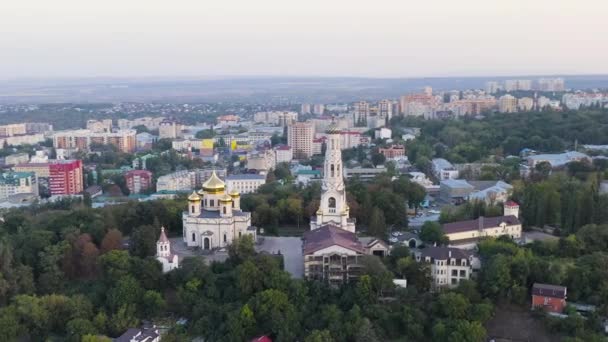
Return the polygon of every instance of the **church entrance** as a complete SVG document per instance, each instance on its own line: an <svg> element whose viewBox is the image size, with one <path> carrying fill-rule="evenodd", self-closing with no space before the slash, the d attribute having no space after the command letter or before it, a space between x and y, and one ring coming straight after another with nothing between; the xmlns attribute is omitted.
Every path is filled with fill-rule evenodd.
<svg viewBox="0 0 608 342"><path fill-rule="evenodd" d="M209 250L210 248L210 239L208 238L204 238L203 243L203 249L205 250Z"/></svg>

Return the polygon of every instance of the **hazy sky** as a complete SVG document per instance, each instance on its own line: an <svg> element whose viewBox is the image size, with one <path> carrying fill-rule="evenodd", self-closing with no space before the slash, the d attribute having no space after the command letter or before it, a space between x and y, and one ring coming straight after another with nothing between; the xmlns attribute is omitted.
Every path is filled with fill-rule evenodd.
<svg viewBox="0 0 608 342"><path fill-rule="evenodd" d="M266 75L358 76L389 77L482 75L608 73L608 0L367 0L12 0L0 0L0 79L24 77L159 76Z"/></svg>

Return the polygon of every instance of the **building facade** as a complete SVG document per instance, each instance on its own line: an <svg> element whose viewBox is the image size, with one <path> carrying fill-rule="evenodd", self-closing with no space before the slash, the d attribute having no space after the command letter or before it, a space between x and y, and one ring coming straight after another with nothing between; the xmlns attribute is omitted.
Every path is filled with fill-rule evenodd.
<svg viewBox="0 0 608 342"><path fill-rule="evenodd" d="M255 240L257 236L256 228L251 225L251 214L240 209L240 193L233 191L228 193L224 182L213 172L211 176L203 185L201 191L192 193L188 198L188 210L182 214L183 228L183 239L188 247L196 247L208 250L227 247L235 240L245 235L249 235Z"/></svg>
<svg viewBox="0 0 608 342"><path fill-rule="evenodd" d="M226 186L229 192L236 192L244 194L256 192L258 188L266 183L266 177L262 175L254 174L239 174L237 175L230 175L226 177Z"/></svg>
<svg viewBox="0 0 608 342"><path fill-rule="evenodd" d="M83 182L83 166L81 160L67 160L63 161L58 161L55 163L49 164L49 188L51 195L74 195L82 193L84 189Z"/></svg>
<svg viewBox="0 0 608 342"><path fill-rule="evenodd" d="M11 196L19 194L31 194L37 197L39 193L37 179L35 174L31 172L7 172L0 174L0 200L8 200Z"/></svg>
<svg viewBox="0 0 608 342"><path fill-rule="evenodd" d="M165 233L165 228L161 226L161 232L159 238L157 242L157 247L156 258L161 264L163 273L166 273L174 269L179 267L179 260L178 255L171 253L171 242L167 237Z"/></svg>
<svg viewBox="0 0 608 342"><path fill-rule="evenodd" d="M179 171L159 177L158 176L156 188L157 192L166 191L176 191L178 192L189 191L195 188L196 184L196 172L192 171L185 170Z"/></svg>
<svg viewBox="0 0 608 342"><path fill-rule="evenodd" d="M548 312L558 313L562 313L566 305L567 291L567 287L548 284L534 283L532 290L532 309L536 308L540 308Z"/></svg>
<svg viewBox="0 0 608 342"><path fill-rule="evenodd" d="M471 253L467 251L455 248L445 247L428 247L414 253L416 261L429 265L432 280L432 284L431 288L436 291L445 288L453 288L458 286L460 282L471 278L473 271L479 267L479 260Z"/></svg>
<svg viewBox="0 0 608 342"><path fill-rule="evenodd" d="M123 130L119 130L115 132L94 132L85 128L84 130L74 130L58 132L53 135L53 146L57 149L61 149L90 151L91 144L114 145L120 152L127 153L131 153L135 152L137 146L136 135L136 131L131 129Z"/></svg>
<svg viewBox="0 0 608 342"><path fill-rule="evenodd" d="M297 122L288 126L288 145L292 147L293 153L295 159L306 159L310 158L313 154L314 125L310 122Z"/></svg>
<svg viewBox="0 0 608 342"><path fill-rule="evenodd" d="M145 170L132 170L125 173L125 178L126 184L128 189L131 194L138 194L150 188L152 183L152 172Z"/></svg>

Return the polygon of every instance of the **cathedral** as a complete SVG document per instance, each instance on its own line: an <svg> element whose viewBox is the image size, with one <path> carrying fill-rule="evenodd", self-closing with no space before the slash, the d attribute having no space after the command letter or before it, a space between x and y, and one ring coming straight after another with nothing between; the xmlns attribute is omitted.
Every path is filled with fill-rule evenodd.
<svg viewBox="0 0 608 342"><path fill-rule="evenodd" d="M349 219L349 209L346 199L346 192L343 177L343 173L341 147L341 137L340 132L335 123L332 123L326 132L327 134L327 144L324 163L324 176L322 184L322 194L320 202L320 206L315 216L311 217L310 224L311 231L317 229L325 225L330 224L341 229L354 233L355 231L355 224L354 219Z"/></svg>
<svg viewBox="0 0 608 342"><path fill-rule="evenodd" d="M205 250L209 250L226 247L236 239L244 235L249 235L256 239L256 228L251 225L251 213L242 211L240 207L240 194L235 191L227 193L225 183L218 177L214 171L208 180L203 183L202 188L199 192L194 191L188 198L188 210L182 214L183 228L183 239L188 247L199 247Z"/></svg>

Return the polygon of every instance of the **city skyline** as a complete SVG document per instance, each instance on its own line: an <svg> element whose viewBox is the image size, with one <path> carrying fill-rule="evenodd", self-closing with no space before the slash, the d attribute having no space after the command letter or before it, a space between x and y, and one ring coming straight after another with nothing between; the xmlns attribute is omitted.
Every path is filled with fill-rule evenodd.
<svg viewBox="0 0 608 342"><path fill-rule="evenodd" d="M83 3L70 0L61 0L50 3L32 0L0 4L0 43L3 47L3 60L0 64L0 79L31 78L118 77L201 77L285 76L364 77L376 78L607 74L608 68L603 62L608 56L608 50L601 44L608 31L602 20L608 12L608 4L598 0L586 0L575 4L568 1L514 1L496 4L478 0L446 1L427 3L407 3L392 1L381 1L374 4L342 1L293 3L269 0L255 2L235 1L230 3L182 1L177 5L163 2L145 1Z"/></svg>

